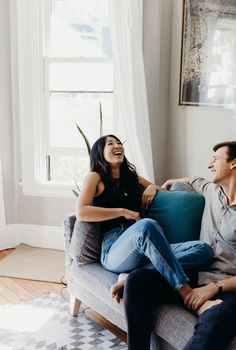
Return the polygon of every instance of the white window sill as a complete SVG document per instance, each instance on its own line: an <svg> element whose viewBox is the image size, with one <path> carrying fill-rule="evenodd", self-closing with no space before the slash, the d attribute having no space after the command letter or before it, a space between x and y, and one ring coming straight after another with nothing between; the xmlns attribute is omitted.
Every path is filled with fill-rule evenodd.
<svg viewBox="0 0 236 350"><path fill-rule="evenodd" d="M64 184L52 182L39 183L35 182L22 182L21 181L20 186L22 186L22 191L24 195L31 196L47 197L66 198L71 198L75 199L76 198L73 192L72 193L72 189L76 189L75 184L71 183L72 184Z"/></svg>

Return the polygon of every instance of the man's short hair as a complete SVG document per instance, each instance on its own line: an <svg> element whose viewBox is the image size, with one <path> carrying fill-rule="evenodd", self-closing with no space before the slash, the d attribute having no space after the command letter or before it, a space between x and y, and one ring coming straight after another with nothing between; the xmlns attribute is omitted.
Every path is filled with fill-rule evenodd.
<svg viewBox="0 0 236 350"><path fill-rule="evenodd" d="M236 159L236 141L228 141L224 142L217 144L213 147L213 151L216 152L219 148L223 147L227 147L228 149L227 153L228 157L228 159L226 160L230 161L234 159Z"/></svg>

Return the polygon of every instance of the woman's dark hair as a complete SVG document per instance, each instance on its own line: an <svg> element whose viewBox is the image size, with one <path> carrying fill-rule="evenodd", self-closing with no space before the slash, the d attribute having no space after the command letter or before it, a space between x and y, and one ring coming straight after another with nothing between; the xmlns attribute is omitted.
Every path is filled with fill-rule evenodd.
<svg viewBox="0 0 236 350"><path fill-rule="evenodd" d="M105 184L110 184L112 180L111 171L111 165L105 160L104 155L104 150L106 143L107 137L111 137L115 139L122 144L122 142L114 135L110 134L101 137L95 142L91 150L90 159L90 170L98 173ZM138 177L135 166L129 162L124 155L124 159L120 167L120 184L123 189L127 192L129 192L133 190L137 190L138 184Z"/></svg>

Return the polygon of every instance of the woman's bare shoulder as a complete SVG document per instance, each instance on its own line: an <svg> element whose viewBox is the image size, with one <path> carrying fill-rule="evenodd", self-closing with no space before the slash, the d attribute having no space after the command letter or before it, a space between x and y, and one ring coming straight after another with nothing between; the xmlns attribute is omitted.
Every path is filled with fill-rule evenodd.
<svg viewBox="0 0 236 350"><path fill-rule="evenodd" d="M96 172L89 172L86 177L85 180L86 188L92 188L96 189L95 192L95 196L97 196L102 193L105 187L101 179L101 176Z"/></svg>
<svg viewBox="0 0 236 350"><path fill-rule="evenodd" d="M84 184L92 184L96 186L98 185L98 184L101 180L101 179L100 175L96 172L89 172L86 176L84 180Z"/></svg>
<svg viewBox="0 0 236 350"><path fill-rule="evenodd" d="M100 175L96 172L92 171L88 173L86 177L91 179L98 180L100 181L101 179Z"/></svg>

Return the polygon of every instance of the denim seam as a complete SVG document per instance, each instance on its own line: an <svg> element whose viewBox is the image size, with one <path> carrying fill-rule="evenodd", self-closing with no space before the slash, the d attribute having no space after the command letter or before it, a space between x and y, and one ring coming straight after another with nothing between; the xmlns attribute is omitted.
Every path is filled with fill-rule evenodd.
<svg viewBox="0 0 236 350"><path fill-rule="evenodd" d="M180 289L183 285L189 281L189 280L185 275L185 281L183 282L181 282L179 278L178 278L176 274L159 252L148 237L146 238L152 246L156 252L156 253L160 260L161 257L161 259L163 264L168 271L172 273L172 276L174 280L177 287L171 286L175 289ZM161 272L154 266L154 263L153 265L161 275L165 278ZM168 280L166 281L169 283L171 283ZM148 258L150 259L149 256Z"/></svg>

